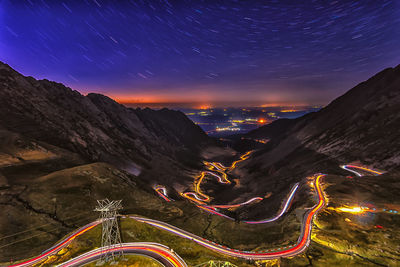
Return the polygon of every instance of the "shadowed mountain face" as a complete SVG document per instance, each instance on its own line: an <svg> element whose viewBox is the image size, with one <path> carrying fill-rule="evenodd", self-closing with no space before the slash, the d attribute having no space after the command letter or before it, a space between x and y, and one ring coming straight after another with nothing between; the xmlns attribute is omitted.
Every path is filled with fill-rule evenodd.
<svg viewBox="0 0 400 267"><path fill-rule="evenodd" d="M200 155L200 147L215 144L205 133L181 112L165 109L159 110L126 108L106 96L95 94L85 96L58 83L26 77L15 71L7 65L0 62L0 205L3 211L0 221L0 232L3 237L0 244L0 262L30 257L39 254L71 231L82 225L95 220L98 215L93 212L97 200L106 198L115 199L123 199L124 213L139 213L154 217L159 215L164 219L176 216L181 218L181 209L169 206L158 196L151 187L154 183L169 184L192 180L187 171L201 164ZM191 205L182 201L180 205L193 209Z"/></svg>
<svg viewBox="0 0 400 267"><path fill-rule="evenodd" d="M246 161L235 170L234 174L240 177L241 185L249 192L258 192L259 194L269 189L272 193L271 200L286 190L295 182L299 182L307 176L318 172L347 174L341 171L338 165L357 161L370 166L387 171L398 170L400 165L400 65L395 68L386 69L364 82L358 85L319 111L293 120L287 119L278 120L268 125L259 128L244 135L245 141L262 138L271 140L265 145L258 144L259 149ZM258 209L258 211L252 210L246 216L258 216L257 211L265 214L266 210ZM243 145L244 141L238 141L237 146Z"/></svg>
<svg viewBox="0 0 400 267"><path fill-rule="evenodd" d="M43 80L38 81L31 77L26 77L18 73L7 65L0 62L0 115L0 125L7 130L18 133L26 137L44 142L76 153L89 161L105 161L129 170L134 173L141 167L149 167L154 159L159 158L176 160L185 155L196 156L199 145L211 142L207 135L181 112L164 109L158 111L147 109L131 109L119 104L106 96L95 94L84 96L59 83Z"/></svg>
<svg viewBox="0 0 400 267"><path fill-rule="evenodd" d="M340 162L361 161L365 164L388 170L400 165L400 70L400 65L395 68L386 69L364 82L359 84L318 112L309 114L300 118L292 120L279 120L248 133L245 137L256 138L270 138L271 142L265 148L263 152L259 153L258 159L264 161L264 166L277 163L285 157L290 157L301 151L307 150L319 155L335 159Z"/></svg>

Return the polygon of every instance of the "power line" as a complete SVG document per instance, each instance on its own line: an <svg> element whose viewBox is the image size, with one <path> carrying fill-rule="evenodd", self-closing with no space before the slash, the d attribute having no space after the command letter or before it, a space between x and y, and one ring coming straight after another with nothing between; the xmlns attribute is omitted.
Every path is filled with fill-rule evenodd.
<svg viewBox="0 0 400 267"><path fill-rule="evenodd" d="M0 246L0 249L6 247L7 247L14 244L31 239L38 236L53 232L60 229L59 227L55 228L54 228L50 230L48 230L44 232L31 236L24 239L19 240L9 243L5 245ZM77 221L78 222L88 219L86 218L87 217L83 218L82 219Z"/></svg>
<svg viewBox="0 0 400 267"><path fill-rule="evenodd" d="M32 231L49 225L53 225L53 223L48 223L46 224L40 225L23 231L17 232L16 233L1 237L0 236L0 240L1 240L14 236L24 233ZM72 216L64 218L63 220L66 220L77 217L81 215L89 213L89 211L84 212L79 214L76 214Z"/></svg>

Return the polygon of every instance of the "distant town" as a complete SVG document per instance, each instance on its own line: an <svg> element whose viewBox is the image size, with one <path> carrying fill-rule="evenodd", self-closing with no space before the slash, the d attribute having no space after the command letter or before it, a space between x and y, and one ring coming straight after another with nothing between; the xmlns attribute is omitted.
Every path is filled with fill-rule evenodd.
<svg viewBox="0 0 400 267"><path fill-rule="evenodd" d="M322 106L305 106L299 107L281 106L279 107L252 107L230 108L211 108L207 107L198 109L179 109L183 112L196 124L200 126L203 130L211 136L218 137L226 136L236 133L246 133L263 125L271 123L271 122L280 118L296 118L304 115L308 113L318 111Z"/></svg>

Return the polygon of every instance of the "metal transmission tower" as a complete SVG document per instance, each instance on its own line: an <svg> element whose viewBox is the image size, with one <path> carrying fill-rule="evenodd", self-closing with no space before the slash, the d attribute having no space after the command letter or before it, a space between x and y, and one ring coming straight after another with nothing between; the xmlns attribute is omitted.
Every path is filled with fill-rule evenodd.
<svg viewBox="0 0 400 267"><path fill-rule="evenodd" d="M121 238L118 225L117 216L118 216L117 211L122 209L121 200L111 201L107 199L102 200L97 200L98 205L95 209L95 211L101 212L100 218L102 221L102 239L101 243L102 251L101 261L104 262L113 261L117 257L121 256L123 252L116 252L112 249L121 245Z"/></svg>
<svg viewBox="0 0 400 267"><path fill-rule="evenodd" d="M225 261L220 261L210 260L210 261L194 266L195 267L239 267L229 262Z"/></svg>

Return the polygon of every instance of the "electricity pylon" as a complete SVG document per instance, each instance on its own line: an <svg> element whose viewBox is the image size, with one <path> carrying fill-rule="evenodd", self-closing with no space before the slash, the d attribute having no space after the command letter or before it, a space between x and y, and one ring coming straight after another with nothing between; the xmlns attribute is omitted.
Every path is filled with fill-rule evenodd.
<svg viewBox="0 0 400 267"><path fill-rule="evenodd" d="M117 257L122 256L122 251L117 252L113 250L116 247L121 246L121 238L119 230L117 216L118 216L117 211L122 209L121 200L111 201L107 199L103 200L97 200L98 205L95 209L95 211L101 212L100 217L102 221L102 235L101 248L102 246L101 261L104 262L113 261Z"/></svg>

